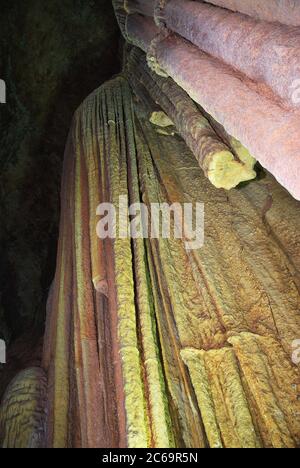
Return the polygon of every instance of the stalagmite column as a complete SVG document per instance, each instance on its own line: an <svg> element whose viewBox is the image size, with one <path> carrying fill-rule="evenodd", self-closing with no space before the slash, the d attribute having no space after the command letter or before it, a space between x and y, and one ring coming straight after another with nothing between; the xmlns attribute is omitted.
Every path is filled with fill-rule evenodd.
<svg viewBox="0 0 300 468"><path fill-rule="evenodd" d="M129 85L124 77L118 77L99 89L85 101L75 115L66 151L63 183L62 214L57 270L52 293L49 299L47 326L44 350L44 366L49 375L48 398L47 447L170 447L175 444L171 423L155 330L155 321L151 307L151 294L143 261L145 255L143 242L136 241L132 252L131 239L127 237L118 214L122 213L122 220L128 223L126 209L131 196L132 202L139 201L139 190L134 158L136 153L135 146L134 119ZM123 238L98 238L100 213L97 206L101 203L112 203L117 215L115 224L119 235L123 229ZM95 277L104 278L106 288L96 287ZM135 302L134 277L138 278L139 292ZM146 359L142 366L141 355ZM137 325L142 325L142 335ZM129 172L132 182L129 188ZM121 198L125 198L125 209Z"/></svg>
<svg viewBox="0 0 300 468"><path fill-rule="evenodd" d="M0 410L0 444L1 448L44 448L46 445L46 439L45 435L46 429L47 405L47 378L45 372L40 368L29 368L19 373L9 385L3 398Z"/></svg>
<svg viewBox="0 0 300 468"><path fill-rule="evenodd" d="M300 5L298 0L225 0L207 0L209 3L248 15L258 19L274 22L278 21L287 25L300 26ZM202 0L196 0L200 2Z"/></svg>
<svg viewBox="0 0 300 468"><path fill-rule="evenodd" d="M144 88L141 92L142 96L149 92L155 102L159 104L169 116L184 139L195 155L198 161L200 166L213 185L219 188L224 188L228 190L236 186L242 181L254 179L256 176L254 169L255 161L245 149L243 156L246 156L241 160L233 154L225 144L217 135L210 125L207 119L201 114L196 105L184 91L171 79L166 79L158 76L149 69L144 55L136 49L131 52L128 65L130 78L133 88L138 95L139 89Z"/></svg>
<svg viewBox="0 0 300 468"><path fill-rule="evenodd" d="M23 413L15 415L16 408L30 409L28 427L17 440L26 446L31 444L31 430L45 406L36 403L45 388L47 375L46 438L38 439L48 447L160 448L251 447L296 447L300 442L299 370L291 359L292 343L300 334L298 265L292 259L297 257L299 206L271 177L227 193L216 189L208 180L182 138L158 134L155 125L149 122L150 94L160 91L164 101L184 131L198 132L198 106L192 106L194 114L190 114L190 100L172 83L169 96L169 79L158 78L147 69L144 58L136 63L136 99L129 85L126 70L89 96L75 114L66 150L62 194L62 212L56 276L49 297L42 369L28 379L23 377L9 387L1 407L0 430L4 446L18 444L11 431L22 423ZM186 251L185 235L178 239L172 235L175 220L170 212L170 236L150 236L146 225L156 216L152 206L185 206L201 202L205 203L205 244ZM110 202L101 207L115 210L110 230L112 237L101 235L99 203ZM105 293L96 289L93 280L100 264L107 281ZM146 216L139 222L138 211L146 211ZM32 399L25 399L32 387L35 391ZM288 218L283 226L281 206ZM101 249L103 263L99 262L97 249ZM172 123L165 114L163 124Z"/></svg>
<svg viewBox="0 0 300 468"><path fill-rule="evenodd" d="M62 184L61 217L56 274L49 295L42 368L30 368L18 374L6 390L0 409L0 442L4 447L95 448L273 448L295 448L300 446L300 367L294 356L294 344L300 337L300 205L267 173L264 178L230 191L218 190L209 182L221 178L223 170L212 172L211 164L222 166L225 152L229 160L224 175L233 162L250 174L255 161L234 137L238 137L299 197L300 163L299 114L287 111L258 92L255 84L220 61L202 52L195 46L140 13L146 4L145 0L133 1L136 13L127 17L119 0L117 14L124 36L145 51L148 57L134 47L126 57L124 71L92 93L75 113L66 148ZM156 4L157 21L164 0Z"/></svg>

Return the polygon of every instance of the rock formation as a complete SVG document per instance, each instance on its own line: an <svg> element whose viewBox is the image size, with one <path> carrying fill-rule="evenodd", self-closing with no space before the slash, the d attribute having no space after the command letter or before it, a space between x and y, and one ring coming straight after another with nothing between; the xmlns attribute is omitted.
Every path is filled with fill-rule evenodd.
<svg viewBox="0 0 300 468"><path fill-rule="evenodd" d="M239 12L257 19L273 22L279 22L287 25L298 26L300 25L300 6L298 0L266 0L268 1L252 0L194 0L200 4L213 4L235 12ZM149 0L115 0L115 3L119 2L119 5L124 6L126 11L130 13L142 13L149 16L153 16L154 7L157 2L158 5L163 3L163 1Z"/></svg>
<svg viewBox="0 0 300 468"><path fill-rule="evenodd" d="M118 55L119 30L110 0L84 1L74 0L43 2L39 0L12 0L1 3L0 28L0 78L6 81L6 104L0 104L0 220L0 336L6 343L9 355L7 364L0 372L0 398L7 371L13 377L12 366L17 372L22 369L24 349L17 343L32 340L33 333L41 339L44 331L46 300L54 274L60 213L59 198L63 157L66 140L74 112L87 95L120 70ZM35 367L37 363L33 362L29 367Z"/></svg>
<svg viewBox="0 0 300 468"><path fill-rule="evenodd" d="M9 385L3 398L0 413L0 437L2 448L45 448L46 415L47 381L45 372L40 368L28 368L17 375Z"/></svg>
<svg viewBox="0 0 300 468"><path fill-rule="evenodd" d="M266 1L246 0L211 0L208 2L216 5L246 14L255 18L272 22L279 22L287 25L298 26L300 25L300 5L298 0L270 0Z"/></svg>
<svg viewBox="0 0 300 468"><path fill-rule="evenodd" d="M223 128L222 135L223 139L219 137L205 117L189 97L173 80L160 77L150 70L142 53L136 49L131 51L131 55L128 65L129 77L135 92L143 97L150 94L154 102L158 103L171 118L174 122L176 127L196 157L205 174L215 187L229 190L244 181L253 179L257 176L254 167L256 162L249 152L230 137Z"/></svg>
<svg viewBox="0 0 300 468"><path fill-rule="evenodd" d="M261 82L267 85L291 107L300 107L300 102L293 99L293 83L299 79L300 47L300 33L298 29L255 20L245 16L212 6L186 0L174 0L166 3L162 19L168 28L185 38L205 52L225 62L232 67L240 71L255 81Z"/></svg>
<svg viewBox="0 0 300 468"><path fill-rule="evenodd" d="M292 360L293 344L300 336L300 204L268 173L234 189L240 181L253 179L254 160L249 151L270 164L297 196L297 163L292 183L290 167L282 174L284 165L277 159L284 149L286 163L298 158L297 141L298 115L263 94L243 76L180 37L159 28L164 2L156 2L157 27L145 0L119 1L114 3L123 34L136 47L124 46L124 71L93 92L75 112L65 152L61 201L61 218L56 275L49 295L43 357L40 369L30 369L16 378L7 389L2 403L0 417L0 438L3 446L46 446L52 448L107 447L152 448L294 448L300 445L300 367ZM184 223L181 236L176 236L181 207L189 204L194 208L201 202L205 208L204 245L187 248L192 239ZM172 206L171 236L147 235L153 206ZM24 413L16 414L17 401L28 415L25 434L21 433ZM31 399L23 401L24 388L34 389ZM137 223L137 210L143 215ZM132 7L135 14L126 16Z"/></svg>
<svg viewBox="0 0 300 468"><path fill-rule="evenodd" d="M158 11L154 9L154 19L137 13L128 15L120 6L120 0L114 3L118 20L125 38L148 54L149 64L158 74L171 77L181 87L234 137L242 143L259 162L275 176L278 181L290 191L295 198L300 199L300 150L299 131L300 113L291 104L298 105L299 99L297 85L299 88L298 70L300 43L298 34L287 27L268 23L256 23L252 20L217 8L183 0L179 2L174 0L160 3ZM239 54L242 30L238 25L243 21L249 25L253 34L247 34L247 52ZM202 21L208 25L209 32L201 37ZM274 46L271 52L266 45L270 40ZM170 25L179 35L166 28L165 24ZM211 28L217 31L215 35L209 36ZM185 40L182 36L192 40L197 46ZM288 100L287 104L282 101L283 95ZM252 55L248 60L249 50L253 50ZM231 22L236 28L233 34ZM286 69L286 73L281 75L281 70ZM272 89L264 83L271 85Z"/></svg>
<svg viewBox="0 0 300 468"><path fill-rule="evenodd" d="M291 362L291 344L300 332L299 262L295 262L299 235L300 206L270 176L232 192L217 191L205 177L194 156L179 136L160 135L157 131L158 125L149 123L149 110L138 95L133 97L125 74L104 85L86 100L75 115L66 151L62 199L62 213L57 273L48 306L48 317L43 366L49 378L47 436L47 446L54 447L184 447L296 447L300 441L299 370ZM119 208L120 196L128 197L128 203L143 203L204 201L206 209L205 245L199 250L186 251L183 239L131 239L101 240L96 235L96 212L99 202L112 202ZM101 279L102 287L95 287L95 278ZM282 212L286 213L284 227L280 221Z"/></svg>

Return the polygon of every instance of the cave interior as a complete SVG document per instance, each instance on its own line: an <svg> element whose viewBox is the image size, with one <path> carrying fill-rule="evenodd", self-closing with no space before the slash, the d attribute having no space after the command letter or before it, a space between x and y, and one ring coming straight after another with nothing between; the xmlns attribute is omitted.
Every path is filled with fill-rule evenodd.
<svg viewBox="0 0 300 468"><path fill-rule="evenodd" d="M0 0L0 78L6 85L6 98L0 102L0 343L5 345L5 359L0 357L0 447L11 448L300 448L300 3L287 0L254 1L250 0L72 0L47 2L39 0ZM171 207L170 232L159 236L160 220L152 225L153 206ZM109 205L113 207L115 217L108 231L100 230ZM133 217L144 209L147 215L138 219L145 227L133 223ZM188 225L196 207L199 217ZM190 217L185 217L185 207L191 206Z"/></svg>

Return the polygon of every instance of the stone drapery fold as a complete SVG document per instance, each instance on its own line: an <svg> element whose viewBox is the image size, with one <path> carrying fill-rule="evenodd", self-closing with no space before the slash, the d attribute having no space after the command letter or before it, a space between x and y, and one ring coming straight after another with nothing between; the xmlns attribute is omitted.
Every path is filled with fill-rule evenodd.
<svg viewBox="0 0 300 468"><path fill-rule="evenodd" d="M69 447L295 447L300 443L299 370L290 360L291 344L300 331L299 313L300 297L299 265L293 259L299 235L299 205L269 176L228 194L213 187L200 169L193 155L179 135L158 133L159 120L150 124L147 104L134 97L124 74L103 86L87 99L76 113L67 146L62 197L62 218L57 273L49 303L43 367L48 373L48 400L47 445ZM204 202L206 214L205 244L202 249L187 252L181 239L132 239L98 240L96 232L98 202L111 202L120 209L119 195L129 198L127 204L142 202L150 209L152 203L169 203ZM93 271L97 263L107 282L105 291L95 287ZM283 210L288 218L283 228L280 222ZM265 209L271 193L272 205ZM103 256L96 256L100 248Z"/></svg>

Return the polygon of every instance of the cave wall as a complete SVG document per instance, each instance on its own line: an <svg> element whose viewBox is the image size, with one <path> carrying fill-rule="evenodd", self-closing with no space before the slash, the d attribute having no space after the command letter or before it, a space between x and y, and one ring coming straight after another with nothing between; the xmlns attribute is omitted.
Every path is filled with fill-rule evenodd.
<svg viewBox="0 0 300 468"><path fill-rule="evenodd" d="M2 222L0 226L0 338L10 342L24 334L29 327L41 330L44 324L45 304L55 267L59 211L60 178L64 147L72 115L79 104L91 91L119 70L118 59L119 35L110 0L87 1L78 0L52 1L30 0L25 1L13 0L9 2L1 0L0 5L0 76L7 84L7 104L0 107L0 214Z"/></svg>

